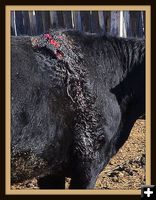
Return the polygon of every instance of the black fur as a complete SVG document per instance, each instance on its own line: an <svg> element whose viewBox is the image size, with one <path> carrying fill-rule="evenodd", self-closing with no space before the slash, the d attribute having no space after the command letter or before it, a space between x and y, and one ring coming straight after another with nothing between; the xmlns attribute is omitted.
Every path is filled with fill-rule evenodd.
<svg viewBox="0 0 156 200"><path fill-rule="evenodd" d="M136 120L145 113L145 46L143 40L126 39L104 36L99 36L88 34L83 34L71 30L67 31L56 31L50 33L63 36L59 50L62 54L61 59L57 58L56 53L59 49L52 48L43 39L42 43L42 36L36 37L41 39L42 44L34 47L30 37L12 37L12 58L11 62L12 76L12 103L12 124L11 128L12 132L12 182L20 181L36 176L40 180L38 181L40 188L64 188L64 178L67 176L71 177L70 189L83 189L94 188L97 177L111 158L125 142Z"/></svg>

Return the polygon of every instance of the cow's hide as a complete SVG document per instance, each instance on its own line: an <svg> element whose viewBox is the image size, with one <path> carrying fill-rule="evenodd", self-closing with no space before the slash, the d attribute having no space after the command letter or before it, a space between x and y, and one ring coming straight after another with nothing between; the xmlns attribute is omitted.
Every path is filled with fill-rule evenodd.
<svg viewBox="0 0 156 200"><path fill-rule="evenodd" d="M12 182L23 180L36 176L40 180L38 181L40 188L64 188L64 176L72 177L70 189L87 188L93 188L95 184L97 177L109 160L114 155L127 139L130 132L135 121L145 113L145 49L144 40L128 39L118 38L107 36L101 36L90 34L84 34L71 30L63 30L59 31L54 31L35 37L12 37L11 77L12 111L12 123L11 127L12 135Z"/></svg>

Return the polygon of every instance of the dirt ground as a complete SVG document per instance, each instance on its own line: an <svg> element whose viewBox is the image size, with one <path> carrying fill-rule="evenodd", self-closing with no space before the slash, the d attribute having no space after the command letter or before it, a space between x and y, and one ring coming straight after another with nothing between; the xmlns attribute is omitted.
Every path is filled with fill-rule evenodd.
<svg viewBox="0 0 156 200"><path fill-rule="evenodd" d="M135 124L128 139L121 149L119 151L111 160L99 176L97 180L95 189L103 189L122 190L126 190L130 189L132 190L136 190L141 188L142 187L140 186L145 184L145 120L139 119ZM34 179L26 181L25 182L14 185L11 186L11 189L38 189L36 180L34 177ZM70 179L66 178L66 189L67 189L69 185Z"/></svg>
<svg viewBox="0 0 156 200"><path fill-rule="evenodd" d="M100 174L96 184L96 189L109 189L116 190L114 189L123 190L129 190L127 189L135 190L140 189L143 184L145 185L145 120L137 120L137 121L134 126L128 139L121 149L119 151L111 160L107 166L105 167L104 171Z"/></svg>

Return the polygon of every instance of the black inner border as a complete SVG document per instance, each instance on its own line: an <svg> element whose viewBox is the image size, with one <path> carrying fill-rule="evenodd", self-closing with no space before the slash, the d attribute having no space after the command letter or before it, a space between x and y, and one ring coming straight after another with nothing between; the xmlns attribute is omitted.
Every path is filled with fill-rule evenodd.
<svg viewBox="0 0 156 200"><path fill-rule="evenodd" d="M1 48L0 48L2 55L0 60L1 64L0 69L0 95L1 93L0 102L0 159L0 200L9 200L14 199L18 200L25 199L36 199L40 200L45 198L50 200L51 199L65 198L70 200L71 199L87 198L100 199L105 199L136 200L141 199L140 195L6 195L5 192L5 134L5 6L8 5L87 5L144 5L151 5L151 49L152 47L151 56L151 184L156 184L156 162L154 162L155 152L156 152L155 148L156 134L154 133L156 129L155 116L156 118L156 108L155 104L156 100L155 96L154 91L156 84L155 82L156 78L154 77L156 73L155 61L154 56L155 51L154 44L156 44L155 40L156 34L154 25L156 17L156 10L154 10L154 0L114 0L96 0L93 4L91 1L77 0L71 1L73 0L63 0L51 1L45 0L41 2L41 1L30 0L32 1L24 0L21 1L17 0L1 0L0 11L0 20L1 27L0 32L1 38L0 42Z"/></svg>

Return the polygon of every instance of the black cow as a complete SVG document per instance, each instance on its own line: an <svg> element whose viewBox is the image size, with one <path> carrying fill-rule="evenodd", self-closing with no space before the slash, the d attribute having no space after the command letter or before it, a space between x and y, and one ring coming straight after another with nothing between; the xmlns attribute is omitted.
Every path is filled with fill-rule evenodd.
<svg viewBox="0 0 156 200"><path fill-rule="evenodd" d="M71 30L58 30L35 37L12 37L11 42L11 104L12 108L11 112L12 116L11 121L11 147L12 151L11 158L11 173L12 183L20 181L34 177L38 177L38 184L41 189L65 188L65 177L71 177L70 189L83 189L94 188L97 177L107 164L112 156L116 153L126 140L136 120L145 113L145 45L143 40L117 38L108 36L99 36L91 34L84 34Z"/></svg>

